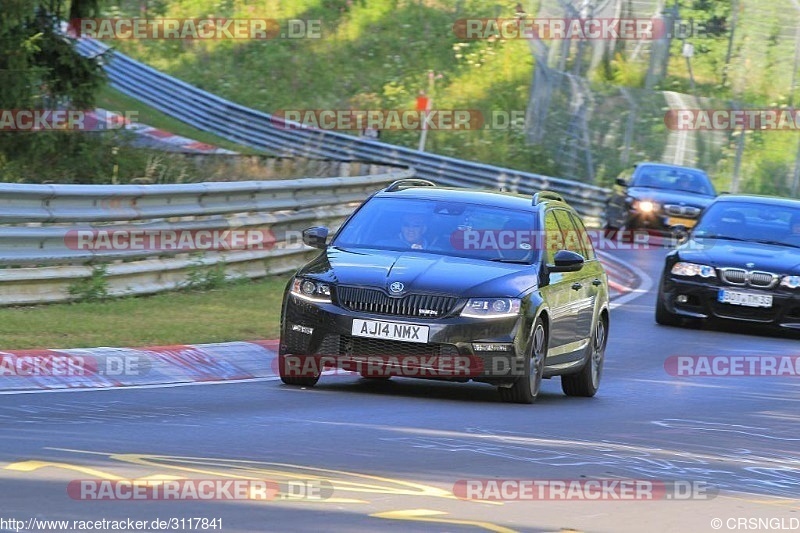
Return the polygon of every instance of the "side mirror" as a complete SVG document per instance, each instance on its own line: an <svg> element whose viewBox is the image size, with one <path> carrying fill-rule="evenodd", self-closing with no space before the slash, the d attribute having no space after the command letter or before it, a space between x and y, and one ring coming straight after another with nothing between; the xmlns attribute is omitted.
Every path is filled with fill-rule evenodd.
<svg viewBox="0 0 800 533"><path fill-rule="evenodd" d="M671 227L670 229L672 240L672 245L675 246L679 245L686 241L689 235L689 231L687 227L681 224L678 224Z"/></svg>
<svg viewBox="0 0 800 533"><path fill-rule="evenodd" d="M559 250L554 257L554 265L548 265L548 269L552 272L575 272L581 270L585 261L584 257L577 253L567 250Z"/></svg>
<svg viewBox="0 0 800 533"><path fill-rule="evenodd" d="M327 239L329 231L327 227L312 227L302 231L302 237L303 243L314 248L323 249L327 248Z"/></svg>
<svg viewBox="0 0 800 533"><path fill-rule="evenodd" d="M623 178L617 178L615 181L616 185L626 188L628 187L628 181Z"/></svg>

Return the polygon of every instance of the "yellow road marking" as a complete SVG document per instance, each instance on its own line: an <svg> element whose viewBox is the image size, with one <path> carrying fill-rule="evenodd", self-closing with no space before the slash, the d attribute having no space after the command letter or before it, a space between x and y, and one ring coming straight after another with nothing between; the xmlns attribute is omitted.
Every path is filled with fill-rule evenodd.
<svg viewBox="0 0 800 533"><path fill-rule="evenodd" d="M32 460L8 464L4 469L23 472L32 472L39 469L51 467L64 469L83 473L94 478L112 480L122 480L126 479L111 473L93 468L61 462L55 462Z"/></svg>

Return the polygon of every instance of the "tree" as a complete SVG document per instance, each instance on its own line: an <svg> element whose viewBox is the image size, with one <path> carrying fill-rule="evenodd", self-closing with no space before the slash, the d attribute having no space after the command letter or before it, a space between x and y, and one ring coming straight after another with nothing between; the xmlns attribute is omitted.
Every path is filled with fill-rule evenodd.
<svg viewBox="0 0 800 533"><path fill-rule="evenodd" d="M60 32L65 13L74 18L94 15L98 8L98 0L73 0L67 8L64 0L2 0L0 11L0 110L29 109L53 109L62 107L85 109L93 107L96 93L103 86L105 79L100 57L86 58L75 49L76 40ZM79 139L74 135L51 133L28 134L16 132L0 132L0 174L8 161L33 161L47 154L63 154L83 150L88 139Z"/></svg>

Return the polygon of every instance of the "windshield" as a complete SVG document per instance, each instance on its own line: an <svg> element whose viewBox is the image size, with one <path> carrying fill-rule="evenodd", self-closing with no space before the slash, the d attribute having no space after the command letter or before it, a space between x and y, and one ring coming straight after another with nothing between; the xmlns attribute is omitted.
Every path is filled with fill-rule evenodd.
<svg viewBox="0 0 800 533"><path fill-rule="evenodd" d="M645 187L686 192L711 196L716 196L715 191L707 175L701 171L675 167L644 166L638 168L631 185L635 187Z"/></svg>
<svg viewBox="0 0 800 533"><path fill-rule="evenodd" d="M374 198L360 209L347 223L332 244L340 248L365 248L404 251L410 250L484 260L529 263L536 257L541 247L533 237L536 231L536 218L532 212L459 202L426 200L422 199Z"/></svg>
<svg viewBox="0 0 800 533"><path fill-rule="evenodd" d="M717 238L779 244L787 246L800 247L800 208L796 208L754 203L719 202L710 206L704 214L693 231L693 235L698 238Z"/></svg>

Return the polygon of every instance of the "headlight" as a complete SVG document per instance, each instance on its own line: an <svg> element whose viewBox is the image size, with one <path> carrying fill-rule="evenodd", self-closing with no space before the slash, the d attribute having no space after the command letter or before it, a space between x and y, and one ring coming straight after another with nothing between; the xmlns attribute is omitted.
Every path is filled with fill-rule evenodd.
<svg viewBox="0 0 800 533"><path fill-rule="evenodd" d="M783 277L780 285L787 288L794 289L800 288L800 276L792 275L794 276L787 276Z"/></svg>
<svg viewBox="0 0 800 533"><path fill-rule="evenodd" d="M711 266L682 262L678 262L672 267L671 272L673 275L693 277L698 276L704 278L716 277L715 269Z"/></svg>
<svg viewBox="0 0 800 533"><path fill-rule="evenodd" d="M475 298L469 300L461 313L461 317L482 318L493 318L517 315L520 309L520 300L513 298Z"/></svg>
<svg viewBox="0 0 800 533"><path fill-rule="evenodd" d="M657 203L646 200L642 201L633 201L633 208L643 213L647 214L655 212L659 207Z"/></svg>
<svg viewBox="0 0 800 533"><path fill-rule="evenodd" d="M316 302L331 302L330 291L330 286L326 284L311 280L300 278L295 278L292 285L291 293L296 296L303 299Z"/></svg>

